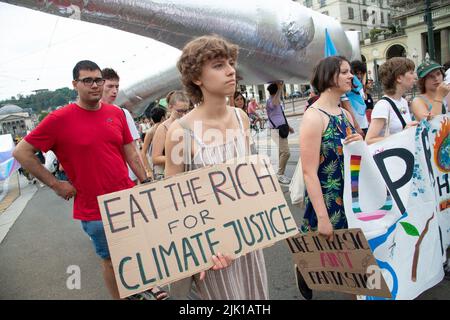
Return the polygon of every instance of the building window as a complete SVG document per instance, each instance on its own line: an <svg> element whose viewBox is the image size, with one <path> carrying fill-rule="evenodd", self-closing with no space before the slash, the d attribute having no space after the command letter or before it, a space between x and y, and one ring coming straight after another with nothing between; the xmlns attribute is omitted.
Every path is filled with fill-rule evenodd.
<svg viewBox="0 0 450 320"><path fill-rule="evenodd" d="M379 13L381 14L381 24L384 24L385 23L384 18L384 13L383 12Z"/></svg>
<svg viewBox="0 0 450 320"><path fill-rule="evenodd" d="M305 0L304 2L304 6L308 7L309 8L313 7L312 6L312 0Z"/></svg>
<svg viewBox="0 0 450 320"><path fill-rule="evenodd" d="M391 25L392 24L392 20L391 15L389 12L387 15L388 25Z"/></svg>
<svg viewBox="0 0 450 320"><path fill-rule="evenodd" d="M368 19L368 13L366 9L363 9L363 21L367 21Z"/></svg>
<svg viewBox="0 0 450 320"><path fill-rule="evenodd" d="M326 7L326 0L319 0L320 8L324 7L325 5Z"/></svg>
<svg viewBox="0 0 450 320"><path fill-rule="evenodd" d="M354 12L353 8L349 7L348 6L348 10L349 20L353 20L354 18Z"/></svg>

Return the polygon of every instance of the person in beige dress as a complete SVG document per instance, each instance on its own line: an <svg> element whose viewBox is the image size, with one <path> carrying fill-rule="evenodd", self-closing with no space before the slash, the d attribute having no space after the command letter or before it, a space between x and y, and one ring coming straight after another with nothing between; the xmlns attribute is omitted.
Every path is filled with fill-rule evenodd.
<svg viewBox="0 0 450 320"><path fill-rule="evenodd" d="M249 155L249 118L241 109L228 107L227 97L232 96L236 87L236 74L235 67L238 51L238 47L217 36L204 36L189 42L184 48L177 64L185 90L191 100L197 107L181 119L176 121L170 126L165 143L166 157L166 177L205 166L221 163L233 158ZM219 253L211 258L215 266L207 271L171 285L171 296L178 299L227 300L255 300L268 299L268 285L263 250L257 250L233 260L225 253ZM180 145L182 150L180 156ZM210 134L214 130L214 135Z"/></svg>

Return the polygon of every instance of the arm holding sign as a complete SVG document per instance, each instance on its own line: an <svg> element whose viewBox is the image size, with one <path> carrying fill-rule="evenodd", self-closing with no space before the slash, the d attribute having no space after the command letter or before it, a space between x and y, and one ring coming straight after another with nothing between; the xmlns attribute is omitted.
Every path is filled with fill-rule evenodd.
<svg viewBox="0 0 450 320"><path fill-rule="evenodd" d="M319 113L313 109L308 109L305 113L300 129L300 140L299 140L302 165L304 179L307 191L318 220L318 230L320 234L328 238L332 238L333 234L333 229L324 200L321 185L317 174L319 166L320 156L320 150L322 135L324 129L324 125L322 117Z"/></svg>

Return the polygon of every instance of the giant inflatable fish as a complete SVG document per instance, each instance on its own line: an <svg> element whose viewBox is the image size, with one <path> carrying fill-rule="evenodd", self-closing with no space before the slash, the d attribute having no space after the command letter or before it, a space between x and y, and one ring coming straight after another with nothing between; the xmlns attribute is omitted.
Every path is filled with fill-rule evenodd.
<svg viewBox="0 0 450 320"><path fill-rule="evenodd" d="M337 51L351 60L360 57L358 32L346 32L336 19L316 12L290 0L230 0L226 1L208 0L81 0L24 0L10 1L0 0L4 2L29 8L61 16L103 25L152 38L180 49L193 38L207 34L217 34L238 45L240 49L238 65L239 84L260 84L283 79L287 83L300 83L309 81L314 65L324 54L325 28L335 44ZM179 74L174 61L156 72L137 80L120 91L117 103L132 109L139 114L151 100L161 97L170 90L181 87Z"/></svg>

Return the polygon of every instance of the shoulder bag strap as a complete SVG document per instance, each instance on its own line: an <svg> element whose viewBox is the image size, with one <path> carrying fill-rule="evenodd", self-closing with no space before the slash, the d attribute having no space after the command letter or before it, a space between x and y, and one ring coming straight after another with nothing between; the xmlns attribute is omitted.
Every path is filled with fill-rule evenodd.
<svg viewBox="0 0 450 320"><path fill-rule="evenodd" d="M280 106L283 116L285 120L285 124L288 124L283 108L281 97L280 98ZM273 122L268 115L268 119L271 123L275 130L277 127Z"/></svg>
<svg viewBox="0 0 450 320"><path fill-rule="evenodd" d="M406 123L400 112L397 107L395 103L389 98L385 96L381 98L387 101L388 101L391 106L399 119L402 125L403 130L406 127Z"/></svg>

